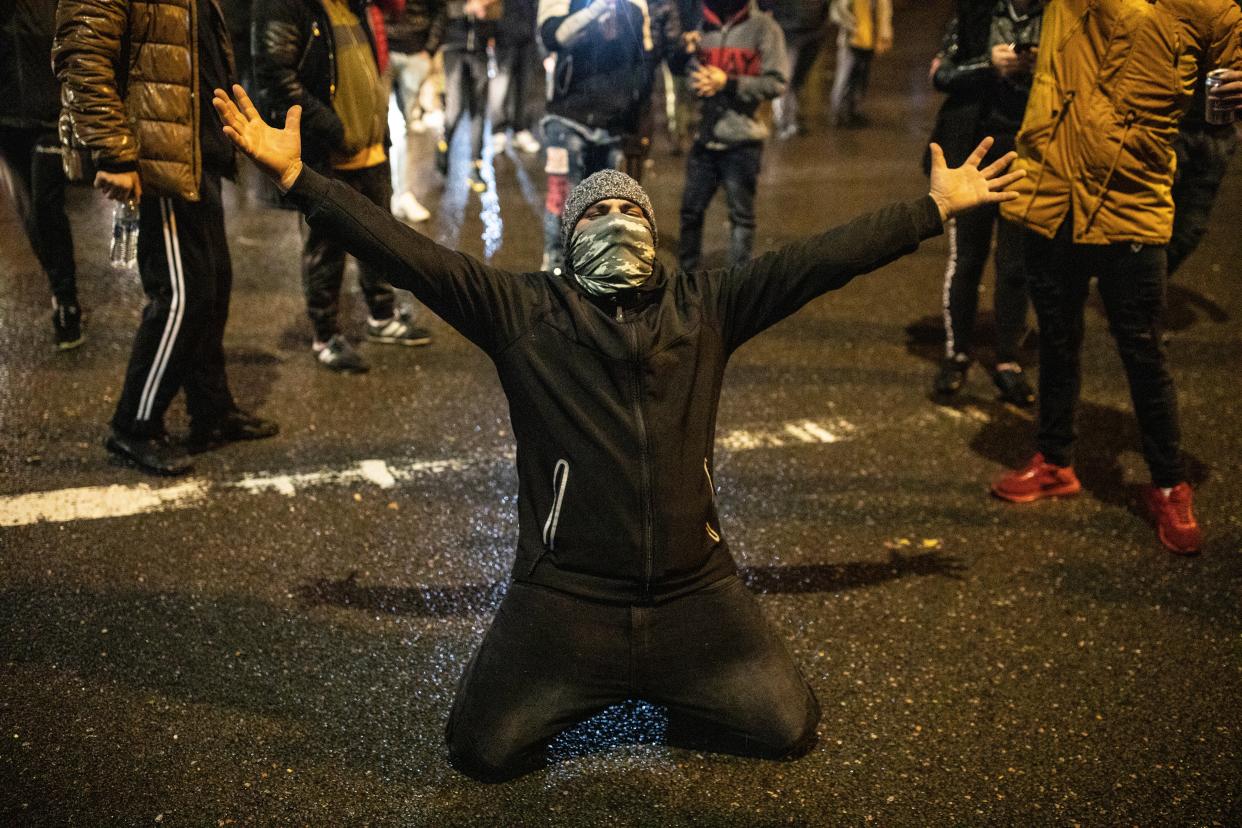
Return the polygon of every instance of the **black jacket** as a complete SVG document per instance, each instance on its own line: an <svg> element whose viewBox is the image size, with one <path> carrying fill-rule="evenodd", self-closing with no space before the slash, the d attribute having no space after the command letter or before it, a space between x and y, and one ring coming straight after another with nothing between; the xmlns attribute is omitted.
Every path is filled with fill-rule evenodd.
<svg viewBox="0 0 1242 828"><path fill-rule="evenodd" d="M592 23L590 33L579 42L566 49L556 39L556 31L567 17L588 7L592 0L570 0L567 13L543 18L538 30L545 49L557 55L547 112L593 128L601 128L615 134L637 131L640 108L646 104L651 87L649 75L652 69L644 33L644 25L650 28L650 21L644 22L644 13L635 3L623 0L616 4L615 24L609 24L607 35L599 22Z"/></svg>
<svg viewBox="0 0 1242 828"><path fill-rule="evenodd" d="M0 51L5 52L0 68L4 75L0 81L0 118L6 125L55 130L60 113L59 86L52 71L51 58L52 43L55 34L57 0L0 0Z"/></svg>
<svg viewBox="0 0 1242 828"><path fill-rule="evenodd" d="M268 123L283 124L286 112L295 103L303 106L301 128L303 160L309 165L320 167L326 163L331 151L340 149L344 141L344 126L333 107L337 79L334 42L331 23L321 3L316 0L256 0L252 15L251 42L255 89L259 99L257 105ZM352 4L374 50L375 44L364 2L353 0Z"/></svg>
<svg viewBox="0 0 1242 828"><path fill-rule="evenodd" d="M699 588L736 570L717 515L712 477L717 408L726 361L741 344L821 294L916 249L920 241L942 231L937 207L930 198L890 206L730 270L672 274L657 265L653 290L643 290L640 304L627 310L588 298L570 278L544 273L509 274L441 246L405 226L347 186L304 170L289 194L313 226L333 235L354 255L387 273L393 285L409 291L492 358L507 398L517 447L519 538L513 577L591 598L627 603L672 597Z"/></svg>
<svg viewBox="0 0 1242 828"><path fill-rule="evenodd" d="M941 145L951 166L960 165L983 137L991 136L996 140L984 163L990 163L1014 148L1014 139L1021 124L1030 88L1030 78L1005 79L998 76L991 66L991 48L1000 44L1039 45L1044 4L1038 4L1024 14L1017 14L1009 0L993 1L986 17L975 11L968 17L957 17L950 25L940 54L941 62L933 77L934 88L949 95L939 112L932 139Z"/></svg>
<svg viewBox="0 0 1242 828"><path fill-rule="evenodd" d="M385 13L386 33L390 52L413 54L423 50L433 54L440 48L445 22L445 3L440 0L407 0L401 13Z"/></svg>

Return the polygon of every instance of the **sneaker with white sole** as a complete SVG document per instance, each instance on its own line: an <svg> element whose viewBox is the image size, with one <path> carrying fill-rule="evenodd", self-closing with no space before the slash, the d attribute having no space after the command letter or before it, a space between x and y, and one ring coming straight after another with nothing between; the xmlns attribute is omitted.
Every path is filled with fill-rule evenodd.
<svg viewBox="0 0 1242 828"><path fill-rule="evenodd" d="M335 334L326 342L315 342L313 347L318 363L331 370L342 373L364 373L369 370L369 366L346 339L340 334Z"/></svg>
<svg viewBox="0 0 1242 828"><path fill-rule="evenodd" d="M377 320L369 318L367 322L367 337L369 341L384 344L395 344L409 346L420 346L429 344L432 340L429 331L413 324L411 315L408 310L403 309L387 320Z"/></svg>
<svg viewBox="0 0 1242 828"><path fill-rule="evenodd" d="M493 154L497 155L504 154L509 143L507 134L503 132L496 132L492 134L491 139Z"/></svg>
<svg viewBox="0 0 1242 828"><path fill-rule="evenodd" d="M534 154L539 152L542 148L540 143L530 130L523 130L518 132L513 136L512 145L521 152L528 154Z"/></svg>
<svg viewBox="0 0 1242 828"><path fill-rule="evenodd" d="M405 192L393 197L391 205L391 212L393 216L404 222L412 224L423 222L431 217L430 211L416 199L412 192Z"/></svg>

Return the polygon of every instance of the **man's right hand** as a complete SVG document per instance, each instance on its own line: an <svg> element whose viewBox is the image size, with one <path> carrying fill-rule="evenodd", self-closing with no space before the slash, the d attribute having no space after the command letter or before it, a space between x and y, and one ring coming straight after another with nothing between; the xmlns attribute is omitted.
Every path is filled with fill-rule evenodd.
<svg viewBox="0 0 1242 828"><path fill-rule="evenodd" d="M302 168L300 153L300 129L301 105L294 105L288 109L284 129L277 130L264 122L245 91L240 85L235 84L233 88L236 104L223 89L215 89L212 103L224 124L223 131L241 151L253 160L260 169L275 180L283 191L287 191L295 182Z"/></svg>
<svg viewBox="0 0 1242 828"><path fill-rule="evenodd" d="M127 172L114 172L98 171L93 182L94 187L102 190L107 198L120 202L135 201L140 200L142 191L140 175L137 171Z"/></svg>
<svg viewBox="0 0 1242 828"><path fill-rule="evenodd" d="M1021 61L1012 44L999 44L992 47L990 58L992 66L1001 77L1006 77L1021 70Z"/></svg>

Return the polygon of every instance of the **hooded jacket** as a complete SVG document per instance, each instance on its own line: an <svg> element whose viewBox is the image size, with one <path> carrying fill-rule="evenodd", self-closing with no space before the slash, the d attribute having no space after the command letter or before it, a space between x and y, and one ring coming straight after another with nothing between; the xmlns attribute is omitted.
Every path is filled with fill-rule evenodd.
<svg viewBox="0 0 1242 828"><path fill-rule="evenodd" d="M724 20L717 14L718 5L705 3L703 7L702 35L696 55L698 64L720 67L728 77L725 87L715 95L700 99L701 115L697 141L706 145L722 147L765 140L769 134L769 127L758 116L759 105L782 95L786 86L787 59L783 31L770 14L760 11L756 3L751 0Z"/></svg>
<svg viewBox="0 0 1242 828"><path fill-rule="evenodd" d="M57 32L51 55L54 69L62 85L61 140L68 150L86 149L95 167L111 172L139 171L145 192L197 201L203 168L201 116L205 108L199 97L199 27L211 26L230 77L236 77L232 48L218 0L207 0L211 19L200 19L198 0L161 0L147 4L125 0L60 0L57 12ZM72 179L80 177L80 170L66 169Z"/></svg>
<svg viewBox="0 0 1242 828"><path fill-rule="evenodd" d="M1242 68L1242 13L1232 0L1053 0L1044 11L1043 32L1031 95L1017 139L1019 158L1014 166L1028 174L1011 188L1019 197L1002 205L1002 215L1052 239L1071 213L1073 242L1081 244L1135 243L1160 246L1170 241L1174 209L1171 191L1176 162L1172 143L1204 69L1219 67Z"/></svg>
<svg viewBox="0 0 1242 828"><path fill-rule="evenodd" d="M622 603L654 601L692 591L736 571L716 509L713 450L720 386L729 357L743 343L816 297L909 252L943 227L931 197L883 209L730 270L672 273L657 264L650 283L627 303L590 299L571 278L545 273L509 274L441 246L404 226L352 189L305 168L289 193L311 224L336 237L348 251L386 272L394 286L406 289L491 357L507 398L517 449L519 535L513 578L594 599Z"/></svg>

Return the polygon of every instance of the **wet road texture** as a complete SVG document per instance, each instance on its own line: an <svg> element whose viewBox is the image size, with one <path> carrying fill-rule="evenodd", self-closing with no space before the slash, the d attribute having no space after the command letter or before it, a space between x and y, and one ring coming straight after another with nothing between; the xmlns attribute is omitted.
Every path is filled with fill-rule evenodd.
<svg viewBox="0 0 1242 828"><path fill-rule="evenodd" d="M297 217L227 195L235 281L227 347L238 402L282 424L279 438L201 455L189 481L163 482L108 463L101 446L143 299L135 278L106 268L110 209L90 191L71 196L88 342L75 352L53 352L45 284L8 208L0 228L0 490L9 524L0 527L0 825L619 825L1237 825L1242 823L1242 430L1237 367L1242 363L1242 177L1235 162L1207 240L1170 289L1171 352L1206 548L1192 560L1166 554L1139 513L1135 488L1147 480L1122 372L1098 305L1089 305L1079 464L1082 497L1013 508L988 497L987 481L1030 449L1031 414L997 403L987 374L976 367L960 400L942 407L927 397L939 345L945 239L815 302L740 350L725 379L717 481L725 530L763 609L782 633L824 706L819 747L796 763L776 763L681 751L661 745L662 711L636 702L611 710L560 738L550 768L500 787L473 783L447 766L442 735L456 681L503 593L514 544L516 483L506 408L489 362L439 320L425 316L436 342L423 349L360 345L373 367L367 376L334 376L312 361L299 286ZM926 192L918 163L937 100L926 88L926 64L942 21L939 10L898 4L898 49L876 65L869 129L798 137L767 148L758 200L759 246L767 250L884 202ZM540 161L511 153L495 161L500 211L454 181L442 196L427 177L432 235L515 270L539 263ZM671 261L682 167L661 137L647 181ZM710 215L706 247L719 263L727 240L722 204ZM347 334L362 339L363 301L347 275ZM42 492L41 519L25 516L13 497ZM185 431L184 407L175 401L168 426Z"/></svg>

